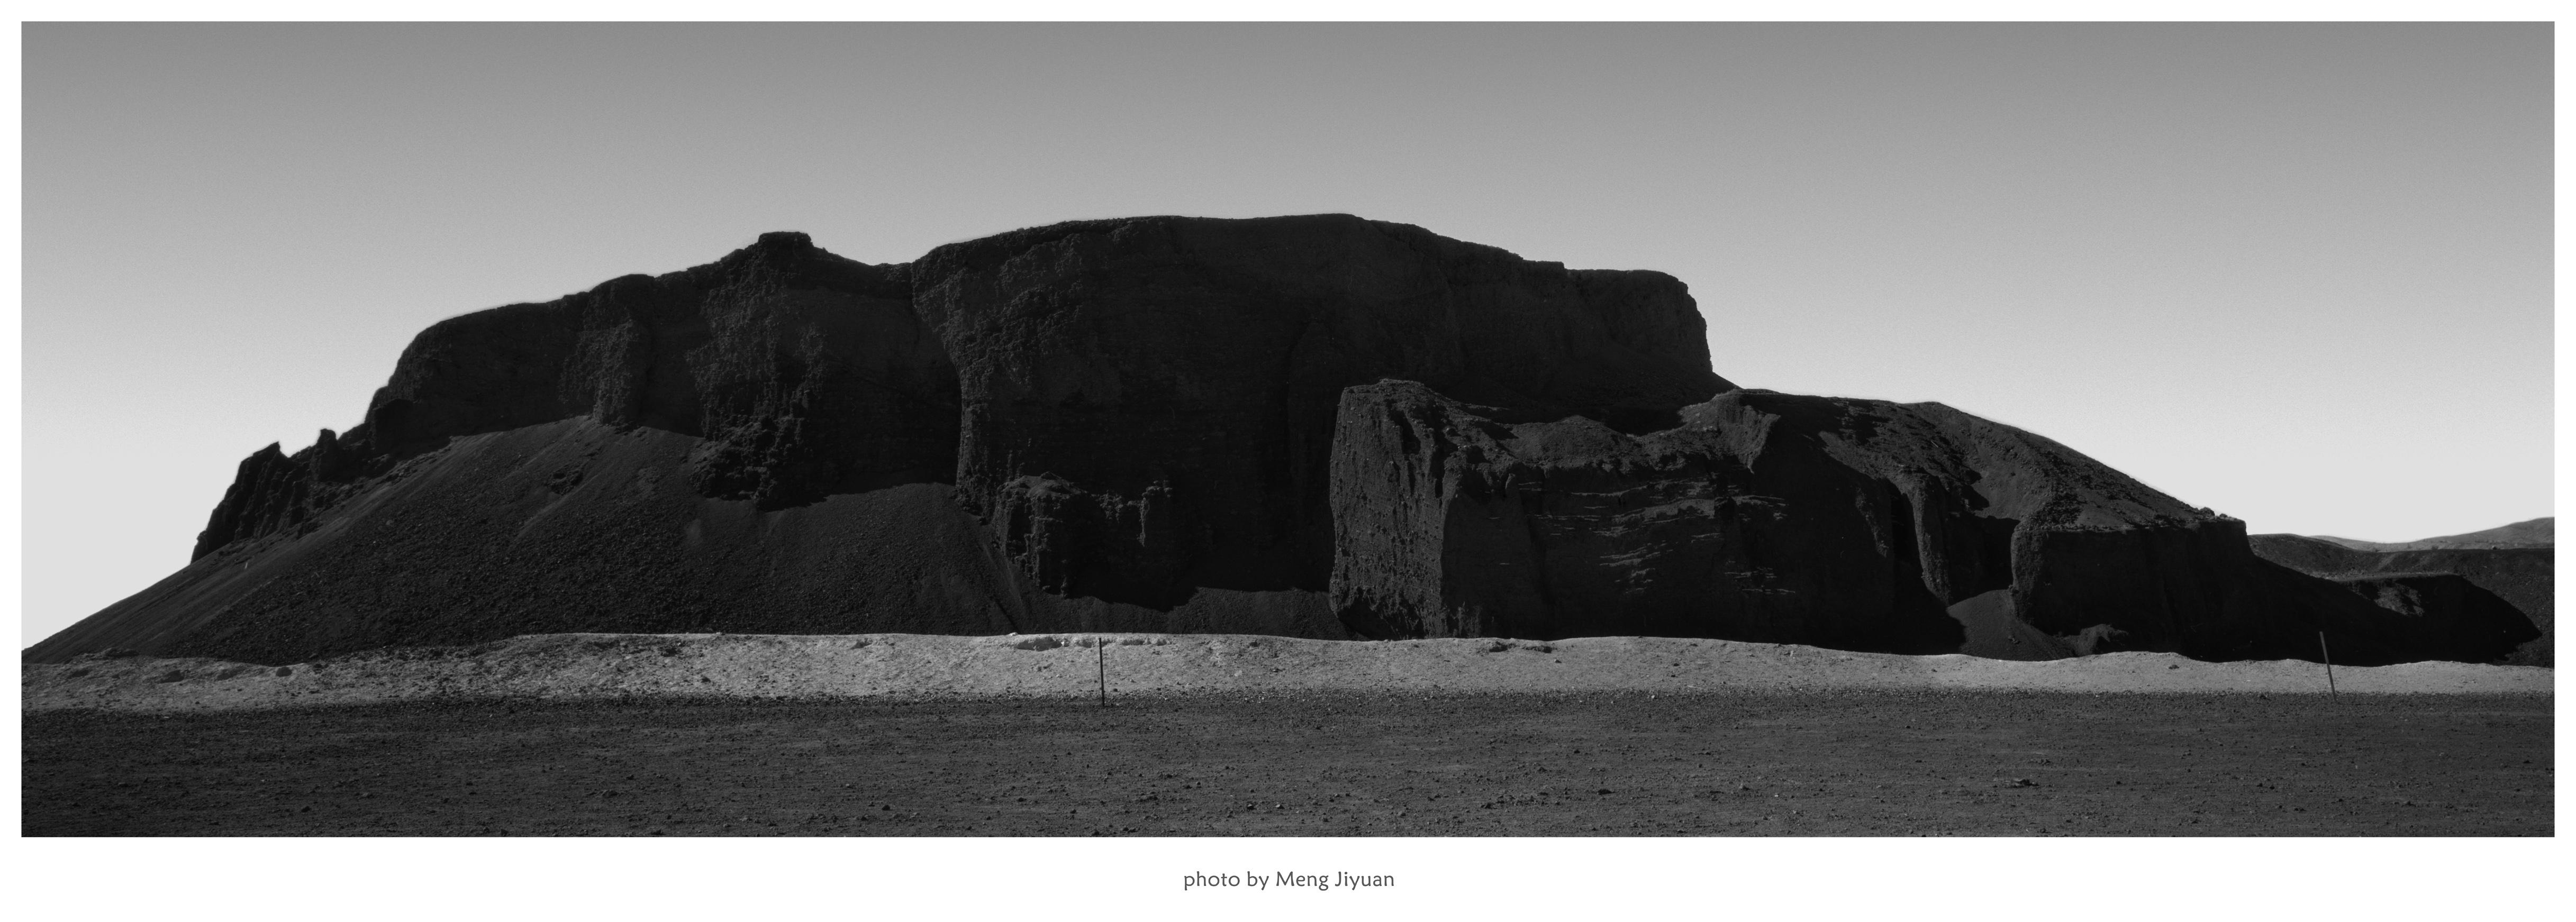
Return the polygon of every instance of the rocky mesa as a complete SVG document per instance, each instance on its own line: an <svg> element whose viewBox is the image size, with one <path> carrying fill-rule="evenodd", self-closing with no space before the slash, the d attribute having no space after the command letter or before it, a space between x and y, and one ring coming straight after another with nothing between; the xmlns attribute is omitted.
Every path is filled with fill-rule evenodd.
<svg viewBox="0 0 2576 922"><path fill-rule="evenodd" d="M2026 659L2144 650L2211 659L2314 658L2324 631L2339 663L2498 659L2539 634L2528 619L2437 586L2369 594L2255 556L2239 521L2179 502L2053 441L1941 406L1788 395L1738 387L1712 371L1699 307L1678 279L1650 271L1574 270L1397 224L1319 215L1241 220L1159 217L1064 223L943 246L906 265L862 265L780 232L703 267L455 317L420 333L357 424L290 455L274 444L244 460L184 569L25 651L34 663L115 649L276 665L389 646L462 645L544 633L986 634L1085 631L1266 634L1319 639L1653 635Z"/></svg>

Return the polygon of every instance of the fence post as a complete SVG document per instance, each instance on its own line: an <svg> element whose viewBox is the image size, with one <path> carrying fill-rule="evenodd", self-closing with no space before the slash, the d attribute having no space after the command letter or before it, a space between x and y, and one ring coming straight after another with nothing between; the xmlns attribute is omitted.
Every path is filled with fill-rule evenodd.
<svg viewBox="0 0 2576 922"><path fill-rule="evenodd" d="M2321 629L2318 633L2321 653L2329 682L2330 698L2339 698L2339 692L2336 688L2332 667L2330 651L2327 645L2325 633Z"/></svg>

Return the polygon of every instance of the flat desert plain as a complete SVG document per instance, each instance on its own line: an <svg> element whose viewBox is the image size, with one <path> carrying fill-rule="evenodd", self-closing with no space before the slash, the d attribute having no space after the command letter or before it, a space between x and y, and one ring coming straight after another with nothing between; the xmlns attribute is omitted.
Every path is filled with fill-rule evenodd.
<svg viewBox="0 0 2576 922"><path fill-rule="evenodd" d="M2201 663L2140 654L2040 663L1854 654L1753 644L1630 638L1353 644L1257 638L1127 636L692 638L562 635L454 650L388 651L282 668L127 657L24 670L22 829L26 835L2477 835L2554 835L2550 671L2444 663L2337 671L2346 695L2327 697L2315 663Z"/></svg>

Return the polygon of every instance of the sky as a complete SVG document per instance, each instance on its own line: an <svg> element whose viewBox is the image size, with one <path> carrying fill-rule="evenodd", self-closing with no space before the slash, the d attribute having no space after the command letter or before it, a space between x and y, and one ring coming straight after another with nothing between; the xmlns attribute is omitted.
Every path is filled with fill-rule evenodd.
<svg viewBox="0 0 2576 922"><path fill-rule="evenodd" d="M23 642L31 643L179 568L242 457L275 440L290 452L355 423L412 334L442 317L708 262L770 230L805 230L824 248L865 262L907 262L937 244L1061 220L1151 214L1235 217L1346 211L1577 267L1661 269L1687 282L1706 318L1715 371L1748 388L1943 403L2052 437L2186 501L2245 519L2250 530L2406 541L2552 514L2552 49L2549 25L87 25L29 24L22 33Z"/></svg>

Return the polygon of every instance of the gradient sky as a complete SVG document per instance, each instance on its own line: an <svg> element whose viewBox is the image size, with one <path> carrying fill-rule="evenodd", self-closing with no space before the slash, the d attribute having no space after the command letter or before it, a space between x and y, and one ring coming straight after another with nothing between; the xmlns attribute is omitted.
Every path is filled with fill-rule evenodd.
<svg viewBox="0 0 2576 922"><path fill-rule="evenodd" d="M1957 25L1211 26L1051 25L26 25L23 34L24 642L31 642L178 569L244 454L355 424L412 333L445 316L709 262L766 230L801 229L831 251L868 262L906 262L936 244L1062 219L1169 213L1234 217L1349 211L1578 267L1662 269L1688 282L1708 320L1716 371L1747 387L1945 403L2053 437L2183 499L2246 519L2250 529L2404 541L2552 514L2552 33L2541 25Z"/></svg>

